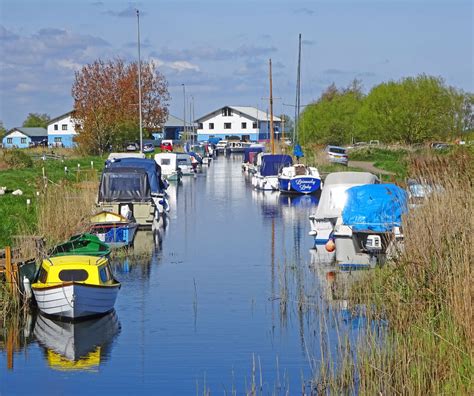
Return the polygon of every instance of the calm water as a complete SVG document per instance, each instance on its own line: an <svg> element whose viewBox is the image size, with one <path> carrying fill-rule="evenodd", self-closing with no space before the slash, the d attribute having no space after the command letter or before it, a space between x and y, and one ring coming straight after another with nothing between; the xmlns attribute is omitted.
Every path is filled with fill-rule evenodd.
<svg viewBox="0 0 474 396"><path fill-rule="evenodd" d="M122 283L114 315L73 325L58 323L33 314L19 325L8 324L0 348L0 393L75 394L106 392L119 394L146 393L174 395L202 394L206 389L217 395L235 390L239 395L250 389L255 361L255 380L259 385L261 376L264 394L288 391L291 395L301 393L302 378L309 379L320 363L321 344L334 351L338 341L345 333L352 337L357 330L357 322L342 315L335 297L342 292L330 286L325 255L311 250L308 216L316 207L317 199L309 196L291 200L278 194L253 191L240 169L240 157L227 158L220 157L202 174L184 180L182 185L169 187L171 210L168 221L153 232L140 232L135 243L135 252L148 254L147 258L118 260L114 263L117 277ZM17 341L12 370L7 368L6 339L10 333Z"/></svg>

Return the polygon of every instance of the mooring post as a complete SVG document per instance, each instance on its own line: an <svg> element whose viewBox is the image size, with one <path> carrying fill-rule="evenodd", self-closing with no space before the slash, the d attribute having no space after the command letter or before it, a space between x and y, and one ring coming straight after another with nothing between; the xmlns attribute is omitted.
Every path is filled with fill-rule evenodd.
<svg viewBox="0 0 474 396"><path fill-rule="evenodd" d="M13 275L12 271L11 252L11 247L6 245L5 250L5 271L7 284L11 292L13 289L13 280L12 275Z"/></svg>

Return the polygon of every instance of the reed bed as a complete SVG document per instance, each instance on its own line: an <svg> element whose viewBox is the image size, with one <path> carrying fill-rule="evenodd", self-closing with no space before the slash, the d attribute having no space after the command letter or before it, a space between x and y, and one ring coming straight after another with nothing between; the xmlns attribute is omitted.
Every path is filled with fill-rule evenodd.
<svg viewBox="0 0 474 396"><path fill-rule="evenodd" d="M414 157L410 159L410 176L431 185L434 191L421 205L410 211L404 222L404 250L398 258L383 268L368 273L362 282L358 282L352 291L354 302L368 307L368 320L386 319L389 325L383 342L378 342L377 334L369 327L357 351L356 377L358 381L358 389L361 394L472 394L473 365L472 360L474 339L472 301L473 294L472 279L472 244L473 215L472 195L473 155L469 150L458 150L447 156Z"/></svg>

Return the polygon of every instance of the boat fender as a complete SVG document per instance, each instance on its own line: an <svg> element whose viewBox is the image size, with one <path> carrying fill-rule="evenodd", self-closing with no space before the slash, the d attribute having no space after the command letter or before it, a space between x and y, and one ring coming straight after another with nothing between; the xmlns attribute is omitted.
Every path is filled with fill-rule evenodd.
<svg viewBox="0 0 474 396"><path fill-rule="evenodd" d="M331 253L335 251L336 247L333 239L329 239L327 243L325 245L326 251Z"/></svg>
<svg viewBox="0 0 474 396"><path fill-rule="evenodd" d="M23 285L26 297L28 298L26 299L31 299L32 295L32 291L30 283L30 281L25 275L23 278Z"/></svg>
<svg viewBox="0 0 474 396"><path fill-rule="evenodd" d="M162 206L164 210L164 211L169 212L170 209L168 200L164 197L163 198L163 199L158 202L162 205Z"/></svg>

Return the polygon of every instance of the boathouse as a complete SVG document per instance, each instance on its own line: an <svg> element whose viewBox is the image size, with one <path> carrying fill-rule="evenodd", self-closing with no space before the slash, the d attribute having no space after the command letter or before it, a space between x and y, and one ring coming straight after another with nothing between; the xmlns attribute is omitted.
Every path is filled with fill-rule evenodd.
<svg viewBox="0 0 474 396"><path fill-rule="evenodd" d="M232 136L238 136L241 140L248 141L266 141L270 139L270 114L255 107L245 106L225 106L194 120L197 124L197 133L198 141L207 141L211 138L217 138L226 139ZM279 133L281 120L279 117L273 116L274 128L277 139Z"/></svg>
<svg viewBox="0 0 474 396"><path fill-rule="evenodd" d="M47 126L47 137L49 146L57 146L70 148L75 145L74 139L77 134L76 128L78 129L75 121L73 118L73 111L71 111L50 120Z"/></svg>
<svg viewBox="0 0 474 396"><path fill-rule="evenodd" d="M33 146L44 144L45 146L48 141L47 129L40 127L32 127L28 128L22 127L17 127L12 129L3 137L2 142L2 146L5 148L27 148Z"/></svg>

